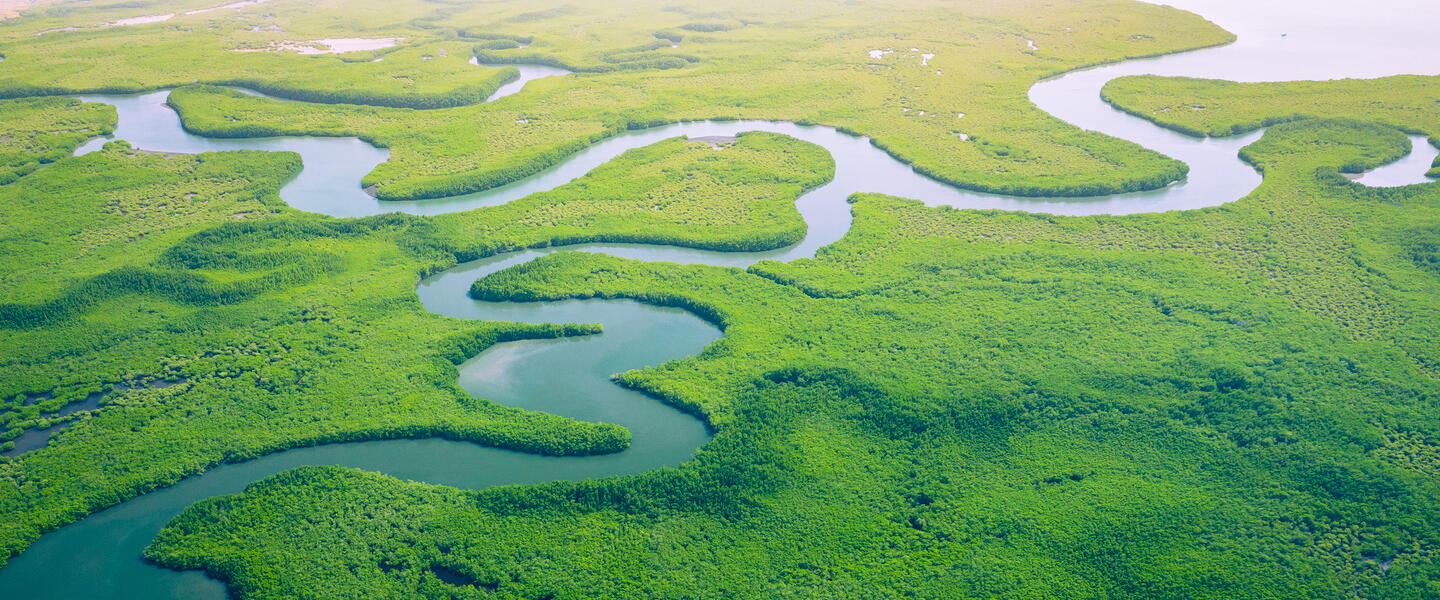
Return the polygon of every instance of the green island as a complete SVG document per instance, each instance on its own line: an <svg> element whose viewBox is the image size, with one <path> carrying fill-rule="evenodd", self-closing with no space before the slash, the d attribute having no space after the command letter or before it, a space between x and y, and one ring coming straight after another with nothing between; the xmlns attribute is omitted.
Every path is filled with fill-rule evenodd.
<svg viewBox="0 0 1440 600"><path fill-rule="evenodd" d="M1237 83L1228 81L1139 76L1111 80L1102 91L1107 101L1128 112L1162 126L1196 136L1219 136L1244 133L1279 123L1305 119L1348 117L1378 122L1403 131L1426 136L1435 145L1440 146L1440 81L1436 77L1398 76L1379 79L1315 82ZM1440 157L1436 157L1428 176L1440 178Z"/></svg>
<svg viewBox="0 0 1440 600"><path fill-rule="evenodd" d="M1246 132L1287 121L1320 118L1357 117L1380 122L1402 130L1435 137L1440 134L1440 116L1434 108L1440 100L1440 81L1433 77L1401 76L1364 80L1245 83L1177 77L1136 76L1111 80L1103 90L1106 100L1120 108L1138 116L1192 135L1221 136Z"/></svg>
<svg viewBox="0 0 1440 600"><path fill-rule="evenodd" d="M1159 150L1049 114L1026 96L1037 83L1087 68L1226 45L1236 37L1196 13L1129 0L756 2L570 2L145 0L108 4L36 1L0 23L0 541L0 597L61 597L30 581L93 578L100 597L148 594L133 581L162 581L177 598L633 598L1422 599L1440 596L1440 188L1440 159L1406 185L1373 188L1346 176L1397 163L1418 134L1440 142L1440 75L1257 83L1148 75L1117 76L1084 101L1175 139L1264 132L1224 158L1262 175L1257 188L1173 210L1132 214L977 209L876 192L884 181L854 182L855 157L799 138L819 129L857 136L913 177L975 193L1085 205L1104 195L1183 194L1192 168ZM721 337L683 358L607 372L614 385L699 420L707 437L655 469L469 489L316 461L183 502L132 547L52 541L133 502L179 490L229 468L319 448L437 439L558 461L625 461L654 431L502 404L461 385L470 368L499 373L536 352L608 339L610 324L545 318L554 307L636 305L639 311L696 316ZM537 189L500 204L457 204L453 212L340 218L297 210L282 198L324 154L242 149L247 139L280 136L356 139L390 152L371 172L332 184L398 206L531 184ZM163 90L169 138L236 141L233 150L190 153L125 140L123 95ZM797 124L796 135L758 131L642 140L569 180L553 173L603 144L685 123L705 132L742 119ZM449 302L522 311L529 321L448 315L424 289L438 278L509 256L525 258L471 278ZM65 567L119 554L122 574ZM214 589L174 582L201 571ZM536 77L534 64L570 73ZM578 376L556 361L553 379Z"/></svg>

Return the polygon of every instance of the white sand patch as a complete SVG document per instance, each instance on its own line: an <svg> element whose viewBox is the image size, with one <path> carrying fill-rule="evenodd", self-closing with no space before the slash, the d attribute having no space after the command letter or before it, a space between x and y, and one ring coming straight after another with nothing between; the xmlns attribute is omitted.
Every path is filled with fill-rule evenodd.
<svg viewBox="0 0 1440 600"><path fill-rule="evenodd" d="M868 53L870 58L874 60L878 60L883 58L887 54L893 53L893 50L881 50L877 49L875 50L870 50Z"/></svg>
<svg viewBox="0 0 1440 600"><path fill-rule="evenodd" d="M120 19L112 22L103 23L97 26L101 28L138 25L158 23L170 20L176 16L174 12L168 14L144 16ZM81 27L73 26L62 27L49 29L35 33L36 36L44 35L50 33L65 31L77 31L82 29Z"/></svg>
<svg viewBox="0 0 1440 600"><path fill-rule="evenodd" d="M928 66L928 61L934 58L936 54L930 53L921 53L922 62L922 66Z"/></svg>
<svg viewBox="0 0 1440 600"><path fill-rule="evenodd" d="M122 26L126 26L148 24L163 22L172 19L175 15L173 12L167 14L127 18L108 23L102 24L101 27Z"/></svg>
<svg viewBox="0 0 1440 600"><path fill-rule="evenodd" d="M268 46L263 48L240 48L231 50L237 52L267 52L290 51L306 55L334 54L364 51L372 51L396 46L402 38L330 38L318 40L270 42Z"/></svg>
<svg viewBox="0 0 1440 600"><path fill-rule="evenodd" d="M1027 38L1025 41L1030 51L1038 50L1038 47L1033 40Z"/></svg>
<svg viewBox="0 0 1440 600"><path fill-rule="evenodd" d="M241 1L214 7L189 11L183 14L190 15L200 14L223 10L238 9L267 2L270 0L243 0Z"/></svg>

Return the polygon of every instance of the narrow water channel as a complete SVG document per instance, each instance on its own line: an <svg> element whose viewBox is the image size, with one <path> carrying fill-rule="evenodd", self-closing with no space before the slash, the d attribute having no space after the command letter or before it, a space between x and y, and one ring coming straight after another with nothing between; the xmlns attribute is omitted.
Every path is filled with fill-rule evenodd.
<svg viewBox="0 0 1440 600"><path fill-rule="evenodd" d="M503 404L627 426L633 434L633 447L612 455L592 457L544 457L442 440L401 440L338 444L286 451L243 463L223 466L101 512L46 535L0 572L0 598L224 598L224 585L197 572L173 572L143 563L139 553L170 518L198 499L241 491L248 483L301 465L340 465L382 472L402 478L469 488L628 474L683 462L709 438L702 424L692 417L610 383L610 374L695 354L721 333L689 313L626 301L574 301L539 303L493 303L470 300L466 293L474 279L552 252L570 250L601 252L637 259L742 266L764 259L788 260L813 255L816 249L840 238L851 225L845 198L852 192L880 192L920 199L928 204L1068 214L1121 214L1198 208L1238 200L1259 185L1259 174L1239 161L1235 153L1261 133L1226 139L1192 139L1115 110L1099 99L1100 86L1117 76L1150 73L1257 81L1440 72L1440 49L1416 56L1413 37L1403 57L1392 56L1395 36L1427 33L1416 28L1437 10L1426 0L1388 0L1397 10L1367 9L1368 27L1355 29L1349 6L1336 2L1277 2L1261 7L1235 0L1177 0L1169 3L1199 12L1241 36L1230 46L1077 71L1036 85L1029 94L1037 106L1072 124L1127 139L1191 164L1187 181L1153 192L1092 198L1019 198L964 192L921 176L861 138L824 127L760 121L699 122L668 125L608 139L531 178L483 193L419 202L379 202L360 191L359 180L388 154L352 138L209 139L184 133L161 92L129 96L89 96L84 99L116 104L121 116L116 136L146 150L177 152L247 149L296 151L304 158L304 172L280 192L283 199L298 209L346 217L401 211L416 214L438 214L503 203L565 184L626 150L678 135L709 136L760 130L785 134L826 147L836 159L836 179L798 199L797 206L809 227L807 238L796 246L763 253L723 253L650 245L590 245L517 252L460 265L419 283L416 291L427 310L456 318L541 322L602 322L605 333L578 339L515 342L498 345L461 365L459 382L468 392ZM1378 171L1385 185L1422 182L1428 143L1405 159ZM560 73L522 69L522 79L501 92L518 92L528 80ZM104 142L98 139L76 153L92 152Z"/></svg>

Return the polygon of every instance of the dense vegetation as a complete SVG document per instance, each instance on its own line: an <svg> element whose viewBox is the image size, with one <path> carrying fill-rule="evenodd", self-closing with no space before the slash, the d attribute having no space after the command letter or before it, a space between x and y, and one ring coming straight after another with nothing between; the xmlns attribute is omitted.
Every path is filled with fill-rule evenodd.
<svg viewBox="0 0 1440 600"><path fill-rule="evenodd" d="M1343 164L1373 165L1403 153L1405 137L1392 129L1351 121L1311 121L1275 127L1245 154L1267 174L1254 196L1224 207L1186 213L1080 218L926 208L914 201L878 196L856 196L854 230L815 259L737 269L636 262L583 252L552 255L476 282L475 296L510 298L626 297L690 308L723 326L727 337L702 355L621 376L622 382L699 409L718 430L690 464L628 478L472 491L416 484L341 468L305 468L258 482L243 494L200 502L171 524L147 552L153 560L221 575L242 598L325 597L636 597L1425 598L1440 592L1440 484L1434 464L1440 444L1436 298L1440 277L1416 255L1438 242L1440 191L1435 185L1373 190L1330 175Z"/></svg>
<svg viewBox="0 0 1440 600"><path fill-rule="evenodd" d="M726 334L699 356L617 375L617 381L701 416L716 436L682 467L598 480L465 491L333 467L305 467L254 483L242 494L200 501L171 523L145 552L155 563L223 577L237 598L1337 598L1418 599L1440 597L1440 183L1372 190L1339 176L1394 160L1409 148L1403 131L1440 136L1434 77L1267 85L1143 77L1113 82L1104 95L1122 109L1189 133L1228 133L1275 125L1241 156L1264 172L1264 184L1243 201L1194 212L1087 218L927 208L913 199L853 196L854 229L813 259L740 269L637 262L596 254L558 253L475 282L470 295L490 299L628 298L691 310ZM113 109L59 97L0 100L0 451L25 432L67 423L46 448L0 460L0 566L50 530L211 467L300 446L355 440L440 437L547 455L613 454L631 443L628 430L498 405L458 387L456 365L501 341L595 334L597 326L460 321L425 312L413 291L417 276L516 248L599 242L665 243L721 250L765 250L794 242L805 233L793 200L834 175L824 150L780 135L751 133L717 147L676 138L631 151L566 186L499 206L435 217L389 215L342 221L288 209L276 193L302 166L288 153L150 154L117 141L88 156L67 157L80 142L115 128ZM1224 42L1230 36L1191 14L1129 1L636 2L632 3L348 1L343 8L295 0L194 14L226 0L61 3L0 24L0 97L178 87L169 97L188 129L214 136L355 135L392 149L391 159L364 179L385 199L422 198L490 188L541 170L609 135L683 119L758 118L829 124L861 135L934 177L974 189L1068 195L1158 187L1184 174L1184 165L1129 143L1078 130L1039 112L1024 95L1037 78L1085 65ZM230 52L274 42L355 36L404 38L396 48L330 56ZM465 64L472 54L482 63L535 62L567 67L577 75L534 81L522 94L478 104L517 71ZM101 27L118 19L174 11L163 24ZM308 103L254 98L213 84L245 85ZM63 412L102 392L99 409Z"/></svg>
<svg viewBox="0 0 1440 600"><path fill-rule="evenodd" d="M88 139L113 132L116 125L116 113L112 107L96 104L83 104L77 100L54 98L35 98L0 101L0 120L5 123L4 131L0 133L0 185L8 184L40 167L70 154Z"/></svg>
<svg viewBox="0 0 1440 600"><path fill-rule="evenodd" d="M1118 78L1106 84L1102 94L1107 101L1126 111L1166 127L1192 135L1222 136L1247 132L1274 124L1308 118L1352 118L1381 122L1408 132L1427 135L1433 144L1440 146L1440 77L1399 76L1370 80L1350 80L1311 82L1244 83L1177 77L1142 76ZM1440 178L1440 161L1430 175Z"/></svg>
<svg viewBox="0 0 1440 600"><path fill-rule="evenodd" d="M795 209L793 200L803 192L827 182L834 170L833 161L825 149L770 132L745 132L732 143L714 144L675 138L626 152L572 183L496 207L475 211L464 219L446 219L438 226L455 229L446 234L467 244L456 253L466 257L486 256L512 249L594 242L629 242L676 245L726 251L768 250L796 243L804 237L807 226Z"/></svg>
<svg viewBox="0 0 1440 600"><path fill-rule="evenodd" d="M469 42L415 34L410 27L380 26L379 21L393 23L393 10L416 11L423 2L378 2L365 6L347 3L344 17L337 17L331 8L306 2L285 2L285 10L276 11L279 0L249 7L187 15L181 9L209 8L225 2L167 1L119 3L84 12L66 3L33 11L23 20L6 22L0 29L0 54L5 58L0 74L0 98L82 92L129 93L203 82L242 86L282 97L321 102L353 102L378 105L429 108L475 104L518 75L514 69L471 66ZM404 45L377 51L309 56L290 51L238 52L233 50L265 48L267 43L356 37L354 26L367 21L377 24L363 32L366 38L403 37ZM175 14L174 18L158 24L115 27L95 26L125 16ZM52 30L78 26L78 30Z"/></svg>
<svg viewBox="0 0 1440 600"><path fill-rule="evenodd" d="M652 241L724 248L769 248L789 243L804 232L792 202L802 191L828 180L834 167L824 150L783 136L749 133L722 149L677 139L634 150L574 183L509 205L431 219L391 216L345 221L295 213L279 202L275 191L300 165L293 154L249 152L172 156L137 153L120 141L95 154L66 160L0 190L0 250L16 267L0 277L5 304L0 305L1 430L6 444L24 430L47 427L60 407L118 383L162 379L186 382L166 389L131 389L108 396L100 410L67 415L76 422L45 449L0 463L0 547L7 559L44 531L222 462L244 460L289 447L348 440L436 436L548 454L591 454L625 449L630 434L622 428L507 408L470 396L457 386L455 365L498 341L590 333L595 327L458 322L425 312L412 289L416 276L470 258L521 247L583 241Z"/></svg>
<svg viewBox="0 0 1440 600"><path fill-rule="evenodd" d="M678 120L752 118L826 124L871 137L875 143L925 173L966 188L1022 195L1084 195L1158 188L1185 176L1185 165L1127 142L1078 129L1040 112L1027 99L1026 90L1041 77L1092 64L1225 42L1229 35L1203 20L1168 9L1120 0L1081 4L963 2L793 3L678 4L658 1L625 4L511 3L478 7L448 6L432 28L409 32L404 46L444 44L456 60L458 44L474 45L481 62L521 61L565 66L583 73L532 82L523 93L493 103L429 111L370 106L282 103L205 88L171 97L190 130L220 137L284 133L357 136L390 148L392 157L364 179L383 200L430 198L487 189L532 174L607 136ZM387 69L397 51L380 63L336 63L335 69ZM335 87L316 62L318 95ZM18 55L37 42L24 39L2 49ZM725 30L685 25L729 23ZM229 81L205 76L193 78L216 83ZM83 69L76 79L100 74ZM396 11L419 9L401 2ZM874 50L895 50L871 59ZM638 11L654 18L630 19Z"/></svg>

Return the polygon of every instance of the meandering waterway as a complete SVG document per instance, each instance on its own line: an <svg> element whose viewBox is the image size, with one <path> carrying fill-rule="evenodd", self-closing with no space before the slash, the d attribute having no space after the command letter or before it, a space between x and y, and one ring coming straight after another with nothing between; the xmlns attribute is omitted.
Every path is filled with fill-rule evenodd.
<svg viewBox="0 0 1440 600"><path fill-rule="evenodd" d="M1180 210L1221 204L1244 197L1261 181L1258 173L1238 160L1236 152L1261 134L1221 139L1192 139L1113 109L1098 98L1101 85L1117 76L1152 73L1257 81L1440 72L1440 51L1418 52L1412 40L1402 61L1388 54L1431 7L1422 0L1390 0L1397 8L1363 30L1339 27L1354 21L1341 4L1278 2L1286 11L1256 10L1253 2L1226 0L1176 0L1241 36L1230 46L1077 71L1033 86L1030 96L1037 106L1075 125L1127 139L1189 163L1187 181L1151 192L1092 198L1018 198L966 192L926 179L868 142L830 128L760 121L698 122L669 125L612 137L533 177L483 193L419 202L380 202L362 192L358 181L388 154L354 138L210 139L187 134L164 102L167 92L125 96L88 96L84 99L116 104L121 118L115 136L149 151L182 152L246 149L298 151L304 159L304 172L281 191L282 199L298 209L346 217L401 211L416 214L437 214L503 203L562 185L629 149L679 135L698 137L761 130L785 134L826 147L836 159L836 179L798 199L797 206L810 229L797 246L761 253L724 253L650 245L588 245L517 252L463 264L420 282L416 291L427 310L457 318L541 322L602 322L605 333L576 339L513 342L495 346L460 366L460 385L473 394L504 404L626 426L633 433L633 446L621 453L593 457L546 457L441 440L401 440L339 444L292 450L221 467L93 515L44 536L0 572L0 598L224 598L224 585L199 573L167 571L141 562L140 552L169 519L198 499L241 491L249 482L302 465L341 465L384 472L402 478L471 488L635 473L686 461L709 437L703 425L690 416L609 381L610 374L698 353L721 332L687 312L624 301L573 301L538 303L495 303L470 300L465 292L475 279L555 251L584 250L641 259L742 266L764 259L788 260L813 255L816 249L840 238L851 225L845 198L852 192L881 192L964 208L993 208L1075 215ZM1421 182L1435 148L1419 141L1410 156L1361 179L1379 186ZM534 78L564 74L556 69L521 69L522 76L491 98L519 91ZM97 150L105 140L95 140L76 153Z"/></svg>

